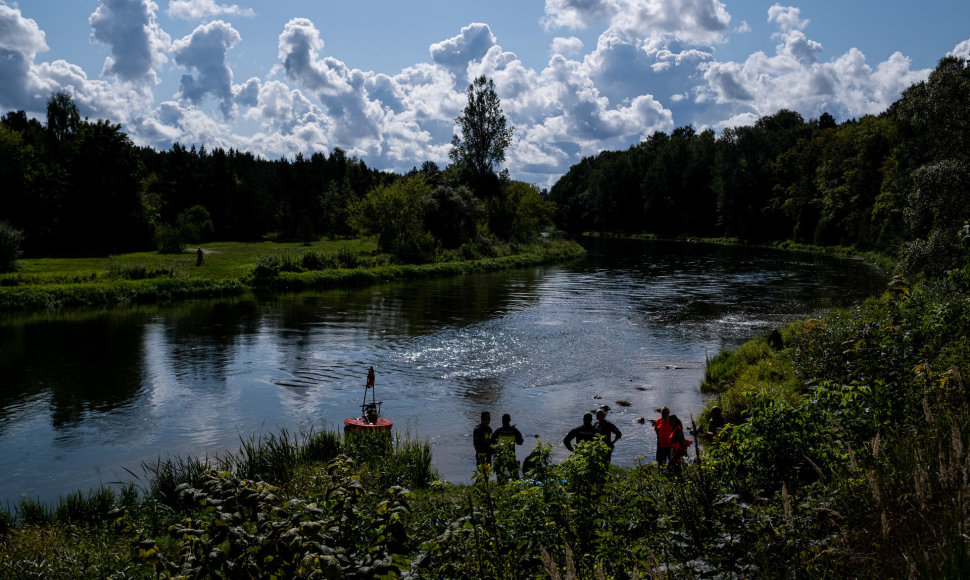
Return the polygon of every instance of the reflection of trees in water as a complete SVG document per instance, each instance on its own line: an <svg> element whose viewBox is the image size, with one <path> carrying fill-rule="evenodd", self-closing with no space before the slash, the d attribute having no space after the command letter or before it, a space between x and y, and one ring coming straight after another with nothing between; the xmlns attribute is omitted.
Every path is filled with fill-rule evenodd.
<svg viewBox="0 0 970 580"><path fill-rule="evenodd" d="M206 392L219 391L226 388L229 368L235 356L237 344L243 337L255 334L260 327L260 312L257 304L254 300L241 299L229 301L204 302L183 306L166 312L164 331L166 342L171 348L170 359L173 365L172 372L179 382L191 389Z"/></svg>
<svg viewBox="0 0 970 580"><path fill-rule="evenodd" d="M370 328L385 330L399 336L417 336L439 330L443 326L457 327L487 320L506 310L512 303L526 298L531 301L537 300L535 290L540 275L535 268L513 272L490 273L438 280L390 284L382 291L373 295L367 314Z"/></svg>
<svg viewBox="0 0 970 580"><path fill-rule="evenodd" d="M50 401L52 421L57 429L78 423L88 411L106 412L131 402L145 383L144 356L158 356L145 351L146 322L159 320L174 378L190 389L216 393L226 388L230 370L240 343L269 328L281 356L280 363L286 370L301 369L321 376L307 376L318 384L339 374L355 382L365 366L376 363L372 343L387 337L398 341L435 332L444 327L460 327L494 318L516 303L521 307L523 300L535 300L538 272L530 269L521 271L399 283L358 290L338 290L283 297L266 310L255 297L223 301L202 301L163 308L138 308L100 313L70 314L46 320L0 324L0 417L6 418L22 402L46 395ZM495 400L503 387L492 378L459 379L467 384L466 396L476 403L487 404ZM329 360L318 359L325 352Z"/></svg>
<svg viewBox="0 0 970 580"><path fill-rule="evenodd" d="M761 318L770 326L819 307L844 306L881 291L885 278L863 262L793 251L720 245L646 242L636 264L626 263L627 276L617 277L618 293L628 295L636 310L645 318L659 323L690 328L704 328L726 317ZM622 254L620 259L630 261L629 254ZM619 269L614 265L608 269L612 273Z"/></svg>
<svg viewBox="0 0 970 580"><path fill-rule="evenodd" d="M3 325L0 341L0 374L4 377L0 385L0 417L6 418L17 403L46 393L50 402L52 424L56 428L68 427L79 422L88 411L107 412L130 401L142 386L142 372L140 360L144 329L141 319L133 323L131 317L137 314L106 313L100 315L74 318L70 317L21 325Z"/></svg>

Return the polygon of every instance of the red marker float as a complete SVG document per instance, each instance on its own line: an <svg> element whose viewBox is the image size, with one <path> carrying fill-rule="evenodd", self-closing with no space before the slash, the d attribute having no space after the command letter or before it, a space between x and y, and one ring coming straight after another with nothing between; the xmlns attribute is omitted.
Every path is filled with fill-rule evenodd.
<svg viewBox="0 0 970 580"><path fill-rule="evenodd" d="M373 367L369 368L361 409L362 413L360 417L348 418L344 420L345 434L375 432L390 432L392 425L391 421L381 416L381 409L382 401L376 401L374 385L375 381L375 373ZM371 395L371 399L368 403L368 390Z"/></svg>

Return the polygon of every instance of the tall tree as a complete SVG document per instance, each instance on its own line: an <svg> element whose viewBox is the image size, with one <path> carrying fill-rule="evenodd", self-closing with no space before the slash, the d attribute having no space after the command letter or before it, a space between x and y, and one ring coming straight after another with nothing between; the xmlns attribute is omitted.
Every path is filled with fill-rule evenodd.
<svg viewBox="0 0 970 580"><path fill-rule="evenodd" d="M70 176L69 185L63 198L61 241L71 245L71 252L87 252L98 254L147 248L150 238L141 196L141 172L135 147L119 125L100 120L95 123L82 122L79 128L73 155L66 164Z"/></svg>
<svg viewBox="0 0 970 580"><path fill-rule="evenodd" d="M460 135L453 135L450 157L461 169L471 187L480 198L489 198L499 193L498 182L495 173L496 165L504 161L506 148L510 145L514 128L508 122L502 110L495 88L494 82L481 75L472 82L467 89L468 102L461 116L456 119Z"/></svg>
<svg viewBox="0 0 970 580"><path fill-rule="evenodd" d="M76 105L70 95L64 92L55 92L47 101L47 128L48 134L53 142L60 144L77 133L80 123L80 116Z"/></svg>

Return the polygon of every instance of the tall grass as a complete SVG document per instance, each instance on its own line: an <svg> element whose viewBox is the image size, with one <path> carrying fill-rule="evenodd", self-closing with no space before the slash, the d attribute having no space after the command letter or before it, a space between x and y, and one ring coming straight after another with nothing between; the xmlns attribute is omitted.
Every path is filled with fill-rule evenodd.
<svg viewBox="0 0 970 580"><path fill-rule="evenodd" d="M117 504L118 499L112 488L102 487L91 492L86 496L79 491L68 495L60 499L54 513L57 520L66 523L94 522L105 520Z"/></svg>
<svg viewBox="0 0 970 580"><path fill-rule="evenodd" d="M312 432L299 436L291 435L286 429L282 429L277 433L251 437L243 442L237 453L227 454L218 458L217 463L221 469L232 472L241 478L271 481L278 484L284 484L290 481L294 468L309 462L326 462L337 456L341 449L340 435L330 431Z"/></svg>
<svg viewBox="0 0 970 580"><path fill-rule="evenodd" d="M864 565L887 576L901 574L911 577L965 578L970 566L970 416L966 409L935 408L932 412L929 405L926 409L927 428L885 443L877 436L866 448L855 451L855 467L848 476L837 482L839 510L848 524L840 532L848 564ZM898 569L905 562L905 569Z"/></svg>
<svg viewBox="0 0 970 580"><path fill-rule="evenodd" d="M231 473L238 478L266 482L285 487L300 473L310 467L325 464L342 454L350 457L367 470L369 476L383 486L426 487L438 479L438 473L433 467L430 443L413 441L409 438L380 433L347 436L331 431L312 431L293 434L284 428L275 433L255 435L242 441L238 450L221 455L209 460L193 458L174 458L141 464L148 481L146 492L152 498L166 505L177 505L180 487L198 487L212 468Z"/></svg>
<svg viewBox="0 0 970 580"><path fill-rule="evenodd" d="M204 475L209 468L207 461L190 457L184 458L176 457L163 460L159 458L154 464L142 461L142 469L147 478L146 494L155 501L171 505L177 501L179 487L183 485L198 486L202 481Z"/></svg>
<svg viewBox="0 0 970 580"><path fill-rule="evenodd" d="M705 374L700 386L702 392L718 395L717 403L722 409L726 418L732 422L739 422L749 405L749 392L761 392L777 400L792 403L797 402L805 389L798 377L789 352L785 350L776 351L769 346L764 338L757 338L744 343L736 351L722 351L712 358L707 359ZM797 327L796 323L780 330L786 343Z"/></svg>

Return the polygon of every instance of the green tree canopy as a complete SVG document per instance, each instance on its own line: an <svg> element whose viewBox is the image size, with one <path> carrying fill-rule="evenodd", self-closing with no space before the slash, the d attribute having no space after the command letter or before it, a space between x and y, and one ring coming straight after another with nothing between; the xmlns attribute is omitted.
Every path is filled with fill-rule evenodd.
<svg viewBox="0 0 970 580"><path fill-rule="evenodd" d="M472 82L467 89L468 102L461 116L456 119L460 134L453 136L450 157L455 164L459 166L473 188L480 197L489 197L498 191L492 186L497 184L495 177L495 166L505 160L505 152L510 145L514 128L509 125L500 104L493 81L481 75Z"/></svg>
<svg viewBox="0 0 970 580"><path fill-rule="evenodd" d="M378 240L378 249L383 252L391 253L406 261L419 261L427 256L435 247L433 236L425 229L425 216L433 192L421 175L415 175L400 179L390 184L380 185L369 191L363 199L355 203L351 209L351 222L359 233L366 235L376 235Z"/></svg>
<svg viewBox="0 0 970 580"><path fill-rule="evenodd" d="M52 141L56 143L61 143L77 133L80 123L80 116L76 105L70 95L64 92L55 92L47 101L47 132Z"/></svg>

